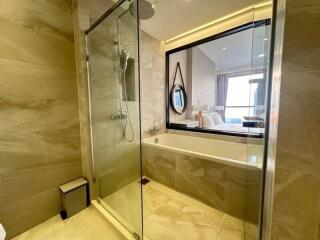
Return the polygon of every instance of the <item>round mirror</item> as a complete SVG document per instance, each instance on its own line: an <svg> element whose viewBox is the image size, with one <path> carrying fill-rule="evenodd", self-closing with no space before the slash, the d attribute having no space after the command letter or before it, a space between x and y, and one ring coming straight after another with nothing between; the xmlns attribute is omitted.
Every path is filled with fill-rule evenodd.
<svg viewBox="0 0 320 240"><path fill-rule="evenodd" d="M186 93L184 87L178 84L174 84L171 90L170 96L171 100L171 106L174 111L179 114L181 114L185 112L187 104L187 98Z"/></svg>

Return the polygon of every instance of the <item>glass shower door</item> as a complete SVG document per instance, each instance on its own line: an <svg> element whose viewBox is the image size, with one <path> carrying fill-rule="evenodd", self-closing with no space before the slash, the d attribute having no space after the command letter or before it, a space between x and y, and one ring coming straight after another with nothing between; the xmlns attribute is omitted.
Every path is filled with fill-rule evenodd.
<svg viewBox="0 0 320 240"><path fill-rule="evenodd" d="M139 79L138 70L139 66L138 53L138 24L136 7L137 1L122 1L106 13L106 17L87 33L88 67L91 122L92 149L95 183L100 204L134 235L142 238L141 179L140 148L140 117L139 94Z"/></svg>
<svg viewBox="0 0 320 240"><path fill-rule="evenodd" d="M266 153L264 152L266 111L267 107L266 101L269 69L268 70L269 58L270 21L272 19L256 19L257 17L255 14L255 23L253 27L252 34L251 72L252 71L249 87L250 93L249 102L253 109L248 113L248 117L252 118L255 125L248 128L248 135L250 136L259 134L260 136L255 138L251 137L247 138L247 165L256 168L248 168L246 172L246 194L245 217L244 226L245 240L258 240L260 236L262 197L263 185L262 183L264 175L264 157Z"/></svg>

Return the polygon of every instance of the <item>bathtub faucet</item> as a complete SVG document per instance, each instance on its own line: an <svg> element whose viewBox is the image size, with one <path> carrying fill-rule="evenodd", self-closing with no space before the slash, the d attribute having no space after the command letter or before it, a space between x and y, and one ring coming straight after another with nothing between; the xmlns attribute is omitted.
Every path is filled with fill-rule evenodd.
<svg viewBox="0 0 320 240"><path fill-rule="evenodd" d="M158 127L154 126L152 128L147 131L152 135L156 134L160 129Z"/></svg>

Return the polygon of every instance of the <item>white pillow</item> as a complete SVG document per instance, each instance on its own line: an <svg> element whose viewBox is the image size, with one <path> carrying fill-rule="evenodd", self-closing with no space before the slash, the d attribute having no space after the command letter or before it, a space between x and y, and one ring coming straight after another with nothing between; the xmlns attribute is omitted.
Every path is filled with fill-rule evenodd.
<svg viewBox="0 0 320 240"><path fill-rule="evenodd" d="M214 112L212 115L213 120L216 125L221 124L225 123L224 122L221 117L219 113L218 112Z"/></svg>
<svg viewBox="0 0 320 240"><path fill-rule="evenodd" d="M2 225L1 224L0 222L0 240L4 240L6 236L6 233Z"/></svg>
<svg viewBox="0 0 320 240"><path fill-rule="evenodd" d="M212 129L214 127L215 123L212 116L212 113L203 113L203 118L204 128Z"/></svg>

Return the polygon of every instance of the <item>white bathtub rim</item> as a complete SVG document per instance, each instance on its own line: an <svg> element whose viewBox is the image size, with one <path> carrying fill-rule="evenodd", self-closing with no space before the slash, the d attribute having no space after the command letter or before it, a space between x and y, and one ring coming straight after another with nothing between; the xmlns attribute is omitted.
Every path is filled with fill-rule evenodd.
<svg viewBox="0 0 320 240"><path fill-rule="evenodd" d="M262 166L258 164L259 165L254 165L247 162L236 160L235 160L228 158L213 156L208 154L191 151L180 148L172 147L167 145L163 145L155 143L151 143L144 140L143 145L157 148L162 150L166 150L182 154L182 155L186 155L194 157L196 157L223 164L225 164L246 169L255 170L260 171L262 168ZM225 141L221 141L219 142L223 142ZM150 137L153 138L155 137Z"/></svg>

